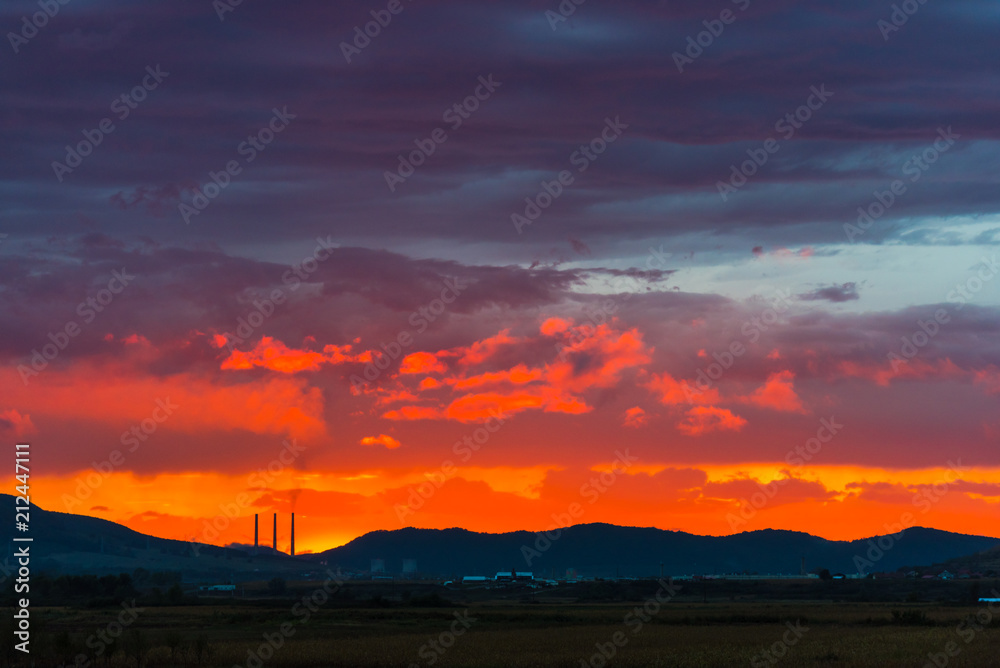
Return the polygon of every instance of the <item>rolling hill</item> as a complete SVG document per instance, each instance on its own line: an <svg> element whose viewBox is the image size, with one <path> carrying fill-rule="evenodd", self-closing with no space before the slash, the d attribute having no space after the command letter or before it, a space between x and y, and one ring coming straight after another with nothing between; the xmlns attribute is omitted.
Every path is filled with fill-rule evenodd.
<svg viewBox="0 0 1000 668"><path fill-rule="evenodd" d="M891 571L911 563L932 563L1000 546L1000 539L966 535L918 527L907 529L899 538L883 538L882 546L891 545L888 550L879 549L877 539L831 541L800 532L764 530L719 537L695 535L681 532L603 524L583 524L564 529L555 541L540 540L537 534L524 531L500 534L477 533L461 529L430 530L409 528L371 532L343 546L310 556L350 570L369 570L371 559L383 559L387 572L400 572L403 559L414 559L420 572L453 575L481 574L490 576L501 570L530 570L541 575L562 575L570 568L582 575L609 577L659 575L661 562L665 575L747 572L765 574L798 574L804 557L807 569L827 568L834 572L857 573L856 556L871 562L862 565L866 572Z"/></svg>
<svg viewBox="0 0 1000 668"><path fill-rule="evenodd" d="M263 554L250 559L247 553L240 550L148 536L113 522L88 516L43 510L32 503L30 512L31 566L33 572L47 572L53 574L116 574L142 568L152 571L181 571L186 579L232 580L237 573L292 574L300 572L309 563L281 554ZM15 534L12 511L10 521L0 526L0 535L9 546L5 553L0 553L0 583L17 569L16 560L11 554L18 544L11 541ZM13 495L0 494L0 504L13 508L15 503Z"/></svg>
<svg viewBox="0 0 1000 668"><path fill-rule="evenodd" d="M964 572L986 574L1000 574L1000 546L982 551L949 559L942 562L937 562L930 566L914 567L921 572L935 573L946 570L954 574L958 574Z"/></svg>
<svg viewBox="0 0 1000 668"><path fill-rule="evenodd" d="M548 540L532 532L522 531L499 534L479 533L457 528L440 530L408 528L370 532L340 547L309 555L260 554L252 557L244 550L203 545L148 536L107 520L46 510L31 506L32 568L34 572L99 574L129 572L137 568L181 571L186 579L244 580L279 575L291 577L320 568L321 561L348 571L367 572L373 559L383 559L388 573L401 573L404 559L414 559L419 572L429 576L492 575L501 570L530 570L541 576L562 576L570 568L584 576L658 576L661 568L668 575L746 572L765 574L798 574L803 557L808 570L827 568L834 572L857 573L856 556L867 560L866 572L891 571L909 564L950 563L992 549L988 554L1000 555L1000 539L914 527L893 538L883 538L879 549L878 540L832 541L795 531L764 530L717 537L656 529L599 524L582 524L563 529ZM0 535L13 547L13 521L0 529ZM0 578L8 574L13 564L9 549L6 560L0 560ZM15 505L13 496L0 495L10 509Z"/></svg>

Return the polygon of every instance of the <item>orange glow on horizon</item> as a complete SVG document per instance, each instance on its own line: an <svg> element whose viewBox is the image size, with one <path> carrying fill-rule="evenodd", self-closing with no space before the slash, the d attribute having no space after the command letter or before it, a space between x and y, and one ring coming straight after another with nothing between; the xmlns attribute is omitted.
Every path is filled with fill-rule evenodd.
<svg viewBox="0 0 1000 668"><path fill-rule="evenodd" d="M905 470L846 466L790 467L783 462L710 465L631 464L624 473L610 461L576 473L547 464L527 468L458 466L447 471L381 470L322 474L287 471L262 488L246 476L201 473L163 474L141 477L123 471L101 479L92 469L72 476L35 478L36 499L43 509L101 517L154 536L222 545L234 542L252 543L253 513L297 513L299 551L323 551L376 529L398 529L404 526L393 510L422 485L428 503L408 517L405 526L440 528L459 526L475 531L496 532L550 529L552 515L581 500L580 487L589 481L615 480L594 504L583 502L585 512L578 523L605 522L630 526L652 526L703 535L724 535L765 528L803 531L832 540L851 540L887 532L907 512L915 518L913 524L956 532L1000 536L994 520L1000 507L1000 469L954 470L943 468ZM731 519L746 501L768 486L778 491L740 526L731 527ZM659 505L644 503L653 488L663 497ZM213 522L226 528L215 532L209 529Z"/></svg>

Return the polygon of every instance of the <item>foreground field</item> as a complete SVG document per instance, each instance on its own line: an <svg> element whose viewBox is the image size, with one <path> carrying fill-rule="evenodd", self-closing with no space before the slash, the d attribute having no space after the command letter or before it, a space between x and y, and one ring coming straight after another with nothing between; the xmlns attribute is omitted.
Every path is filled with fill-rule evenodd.
<svg viewBox="0 0 1000 668"><path fill-rule="evenodd" d="M331 667L464 666L480 668L614 666L630 667L835 666L854 667L923 666L936 657L938 666L996 666L1000 652L1000 607L912 605L836 603L691 603L676 601L653 605L654 598L632 603L594 604L490 602L451 607L338 608L317 606L315 611L292 605L262 607L245 604L142 609L111 647L103 642L116 632L123 609L87 610L56 608L36 611L33 653L43 665L73 665L73 655L86 650L92 665L127 666L224 666Z"/></svg>

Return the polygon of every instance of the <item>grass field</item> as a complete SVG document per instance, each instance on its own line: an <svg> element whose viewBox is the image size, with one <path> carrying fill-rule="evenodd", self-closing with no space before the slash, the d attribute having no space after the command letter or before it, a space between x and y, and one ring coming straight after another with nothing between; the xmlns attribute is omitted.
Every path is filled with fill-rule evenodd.
<svg viewBox="0 0 1000 668"><path fill-rule="evenodd" d="M442 607L335 607L331 604L294 607L300 601L269 602L266 607L248 603L148 608L139 612L110 648L102 641L118 630L123 608L90 609L50 608L33 611L35 665L73 665L72 656L85 650L93 666L319 666L352 667L433 666L506 667L653 666L673 667L792 666L856 667L925 666L931 653L951 667L1000 665L1000 607L871 603L722 603L697 603L674 600L654 607L649 600L625 603L531 603L497 600Z"/></svg>

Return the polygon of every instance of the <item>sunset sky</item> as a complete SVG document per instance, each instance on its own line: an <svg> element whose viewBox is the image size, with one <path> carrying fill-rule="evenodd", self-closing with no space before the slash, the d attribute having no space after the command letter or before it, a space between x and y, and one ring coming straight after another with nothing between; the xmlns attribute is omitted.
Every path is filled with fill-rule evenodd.
<svg viewBox="0 0 1000 668"><path fill-rule="evenodd" d="M553 528L579 503L573 523L606 522L717 535L776 527L844 540L886 533L904 523L1000 537L1000 124L1000 5L990 0L933 1L895 16L892 2L570 2L544 1L256 2L75 0L35 26L36 1L4 2L0 120L0 439L32 444L32 501L46 509L98 516L152 535L219 544L253 541L253 515L280 513L279 548L288 549L288 513L295 511L298 551L321 551L376 529L461 527L489 532Z"/></svg>

